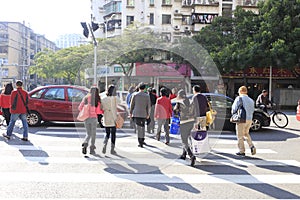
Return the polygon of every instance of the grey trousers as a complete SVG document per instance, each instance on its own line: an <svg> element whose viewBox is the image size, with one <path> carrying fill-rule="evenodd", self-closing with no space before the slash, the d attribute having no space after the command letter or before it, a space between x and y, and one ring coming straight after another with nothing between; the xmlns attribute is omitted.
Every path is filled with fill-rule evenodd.
<svg viewBox="0 0 300 200"><path fill-rule="evenodd" d="M145 124L146 118L134 118L135 123L136 125L136 129L138 137L139 138L145 138Z"/></svg>
<svg viewBox="0 0 300 200"><path fill-rule="evenodd" d="M162 125L164 127L165 135L166 142L170 143L168 142L170 142L169 132L170 134L169 125L169 119L157 119L158 126L157 129L157 134L156 136L158 140L160 140L161 132Z"/></svg>
<svg viewBox="0 0 300 200"><path fill-rule="evenodd" d="M87 147L89 142L91 139L91 147L95 147L96 134L97 122L97 118L90 118L86 119L84 123L86 130L86 135L84 139L84 143Z"/></svg>
<svg viewBox="0 0 300 200"><path fill-rule="evenodd" d="M194 124L194 121L190 121L192 122L188 122L186 123L180 124L180 133L182 142L183 150L183 155L185 156L187 153L191 158L193 155L193 154L190 148L188 143L188 139L190 136L190 134Z"/></svg>

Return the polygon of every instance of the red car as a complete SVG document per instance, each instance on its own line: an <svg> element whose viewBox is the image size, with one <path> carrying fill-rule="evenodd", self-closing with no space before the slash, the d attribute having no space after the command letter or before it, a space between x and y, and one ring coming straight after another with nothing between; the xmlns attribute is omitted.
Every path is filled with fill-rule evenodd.
<svg viewBox="0 0 300 200"><path fill-rule="evenodd" d="M54 121L73 122L77 121L77 117L79 112L78 107L84 96L86 96L89 90L85 87L80 86L64 85L50 85L36 88L29 92L29 100L28 107L30 111L30 115L27 116L27 121L30 126L39 126L42 121ZM126 105L118 105L118 113L126 120L128 116L128 111Z"/></svg>
<svg viewBox="0 0 300 200"><path fill-rule="evenodd" d="M78 114L78 106L84 96L88 94L88 89L84 87L67 85L50 85L48 86L44 86L36 88L29 92L29 100L28 107L30 111L30 115L28 115L27 119L29 126L36 126L40 125L42 121L59 121L72 122L76 121L76 118Z"/></svg>

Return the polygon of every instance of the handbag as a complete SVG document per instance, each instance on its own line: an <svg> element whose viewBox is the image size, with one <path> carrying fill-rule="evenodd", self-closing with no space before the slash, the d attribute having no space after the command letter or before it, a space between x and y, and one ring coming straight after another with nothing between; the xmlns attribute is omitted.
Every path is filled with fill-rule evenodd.
<svg viewBox="0 0 300 200"><path fill-rule="evenodd" d="M120 114L117 114L116 124L116 128L122 128L123 124L124 124L124 120L121 116Z"/></svg>
<svg viewBox="0 0 300 200"><path fill-rule="evenodd" d="M237 111L231 116L230 121L230 122L235 123L245 123L246 121L246 111L243 106L243 102L241 97L239 97L239 105Z"/></svg>
<svg viewBox="0 0 300 200"><path fill-rule="evenodd" d="M82 109L79 113L77 117L77 120L81 121L85 121L89 116L89 104L85 104Z"/></svg>
<svg viewBox="0 0 300 200"><path fill-rule="evenodd" d="M170 133L173 134L179 134L180 132L180 113L176 114L174 114L174 111L172 114L170 128Z"/></svg>
<svg viewBox="0 0 300 200"><path fill-rule="evenodd" d="M116 128L119 128L117 129L122 128L123 124L124 124L124 120L120 114L117 114L117 117L115 122L116 126ZM114 96L115 107L117 108L116 96L115 98Z"/></svg>
<svg viewBox="0 0 300 200"><path fill-rule="evenodd" d="M208 127L210 125L214 122L215 116L217 113L216 111L212 109L211 105L208 101L209 110L206 112L206 123Z"/></svg>

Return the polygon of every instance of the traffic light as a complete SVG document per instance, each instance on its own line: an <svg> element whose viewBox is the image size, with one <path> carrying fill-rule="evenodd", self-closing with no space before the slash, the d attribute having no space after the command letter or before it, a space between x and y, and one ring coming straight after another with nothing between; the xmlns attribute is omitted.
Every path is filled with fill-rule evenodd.
<svg viewBox="0 0 300 200"><path fill-rule="evenodd" d="M81 22L81 26L83 27L83 34L87 39L89 35L89 32L88 27L86 22Z"/></svg>
<svg viewBox="0 0 300 200"><path fill-rule="evenodd" d="M94 33L99 27L99 24L92 22L92 29Z"/></svg>

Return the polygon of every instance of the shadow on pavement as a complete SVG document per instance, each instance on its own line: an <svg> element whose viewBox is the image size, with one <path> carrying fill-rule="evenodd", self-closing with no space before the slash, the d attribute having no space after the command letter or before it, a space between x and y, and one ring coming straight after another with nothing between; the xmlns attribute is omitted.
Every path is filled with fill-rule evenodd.
<svg viewBox="0 0 300 200"><path fill-rule="evenodd" d="M229 175L227 174L236 175L247 175L251 177L251 179L246 181L251 181L255 183L243 183L233 182L246 188L251 189L273 198L278 199L299 199L300 197L299 195L290 192L277 186L262 182L254 177L248 172L246 170L248 166L236 163L233 165L216 165L212 166L207 164L206 166L204 162L202 165L195 165L196 168L210 173L209 176L218 176L219 179L223 177L218 175ZM238 160L246 162L250 162L252 165L251 161L262 161L268 164L255 166L258 167L278 172L282 172L293 173L299 175L300 173L300 168L296 166L285 166L287 164L274 161L269 161L258 158L248 157L247 156L243 157L239 157L235 155L229 154L227 153L217 152L217 154L211 154L207 157L214 157L214 159L223 159L229 162L237 162L234 160ZM227 179L224 176L224 180L231 181ZM245 168L245 170L242 169Z"/></svg>

